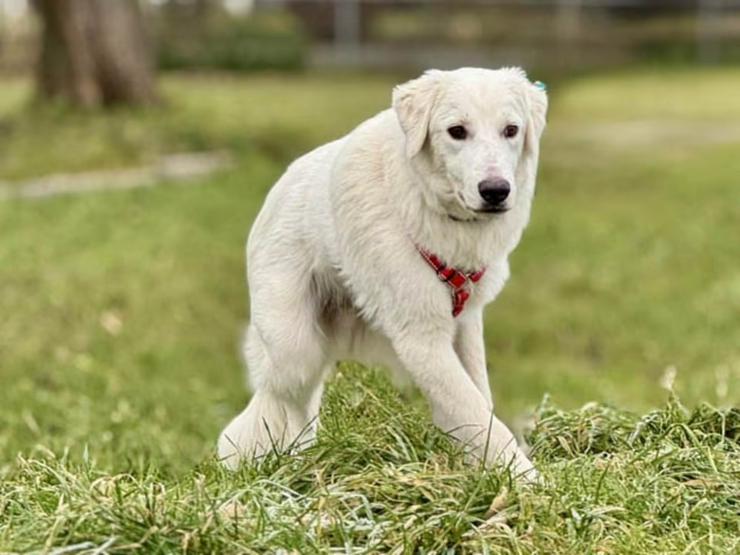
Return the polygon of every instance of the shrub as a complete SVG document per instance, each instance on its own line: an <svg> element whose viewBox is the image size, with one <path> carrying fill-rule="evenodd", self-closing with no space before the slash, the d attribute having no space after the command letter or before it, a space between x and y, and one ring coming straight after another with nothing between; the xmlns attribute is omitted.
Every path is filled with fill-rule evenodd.
<svg viewBox="0 0 740 555"><path fill-rule="evenodd" d="M297 70L304 65L306 39L298 21L286 12L273 11L242 18L235 18L222 15L202 21L193 21L182 26L183 21L163 20L157 34L159 66L163 69L211 69L236 71L277 70Z"/></svg>

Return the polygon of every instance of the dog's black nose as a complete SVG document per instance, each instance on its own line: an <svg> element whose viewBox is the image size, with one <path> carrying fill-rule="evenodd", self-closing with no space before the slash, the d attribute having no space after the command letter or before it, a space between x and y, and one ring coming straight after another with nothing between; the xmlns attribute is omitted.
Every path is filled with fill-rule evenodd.
<svg viewBox="0 0 740 555"><path fill-rule="evenodd" d="M505 178L496 178L494 179L488 179L481 181L478 185L479 192L482 198L490 205L498 205L504 202L509 195L511 189L510 184Z"/></svg>

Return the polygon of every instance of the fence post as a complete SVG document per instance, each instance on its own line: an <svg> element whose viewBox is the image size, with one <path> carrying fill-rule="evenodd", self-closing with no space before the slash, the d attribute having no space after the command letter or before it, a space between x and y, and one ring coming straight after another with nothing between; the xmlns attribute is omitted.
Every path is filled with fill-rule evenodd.
<svg viewBox="0 0 740 555"><path fill-rule="evenodd" d="M335 44L337 48L355 48L359 45L361 37L361 7L358 0L334 0L334 30Z"/></svg>
<svg viewBox="0 0 740 555"><path fill-rule="evenodd" d="M580 37L582 21L583 0L557 0L555 23L557 31L557 39L560 62L563 66L568 66L578 62L578 42Z"/></svg>
<svg viewBox="0 0 740 555"><path fill-rule="evenodd" d="M700 0L697 6L698 11L696 27L697 35L696 34L698 59L700 63L707 64L715 63L719 60L720 52L720 47L717 37L722 16L723 0Z"/></svg>

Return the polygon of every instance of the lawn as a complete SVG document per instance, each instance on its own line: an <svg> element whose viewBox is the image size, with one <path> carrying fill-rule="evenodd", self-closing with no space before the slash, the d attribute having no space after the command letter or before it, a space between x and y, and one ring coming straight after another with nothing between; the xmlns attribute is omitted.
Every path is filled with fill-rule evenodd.
<svg viewBox="0 0 740 555"><path fill-rule="evenodd" d="M545 482L529 488L510 482L506 474L466 467L458 449L431 426L424 404L414 392L395 393L381 372L344 364L327 393L318 445L297 457L274 457L262 466L227 475L214 462L213 446L220 428L247 400L237 343L248 313L242 244L267 189L293 156L342 133L388 104L393 78L346 75L230 77L167 76L162 83L165 101L158 109L77 115L60 106L33 107L24 82L12 81L0 85L0 180L145 163L166 152L219 149L232 152L236 167L190 185L0 203L0 551L114 552L119 551L266 552L270 551L473 552L727 553L740 548L740 411L740 349L740 187L739 69L661 72L633 71L555 84L533 220L512 260L512 281L486 314L488 356L498 412L518 430L535 425L528 437Z"/></svg>

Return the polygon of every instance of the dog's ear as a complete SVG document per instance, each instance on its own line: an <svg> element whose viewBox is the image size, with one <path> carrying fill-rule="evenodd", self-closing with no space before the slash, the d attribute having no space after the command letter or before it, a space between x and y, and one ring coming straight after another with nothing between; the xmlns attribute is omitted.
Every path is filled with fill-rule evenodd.
<svg viewBox="0 0 740 555"><path fill-rule="evenodd" d="M521 183L523 187L534 190L539 156L539 150L540 140L545 127L548 104L548 100L544 84L538 82L532 83L525 77L527 83L524 84L527 104L529 113L525 131L523 155L520 159L516 174L517 178L517 183Z"/></svg>
<svg viewBox="0 0 740 555"><path fill-rule="evenodd" d="M406 137L406 153L409 158L419 153L423 147L428 134L431 113L437 96L441 72L437 70L428 70L420 77L397 86L393 89L392 105Z"/></svg>
<svg viewBox="0 0 740 555"><path fill-rule="evenodd" d="M529 119L525 134L525 142L524 146L525 150L528 154L538 154L539 142L546 124L546 117L548 106L548 98L544 84L540 82L535 82L534 84L527 82L527 92L529 108Z"/></svg>

